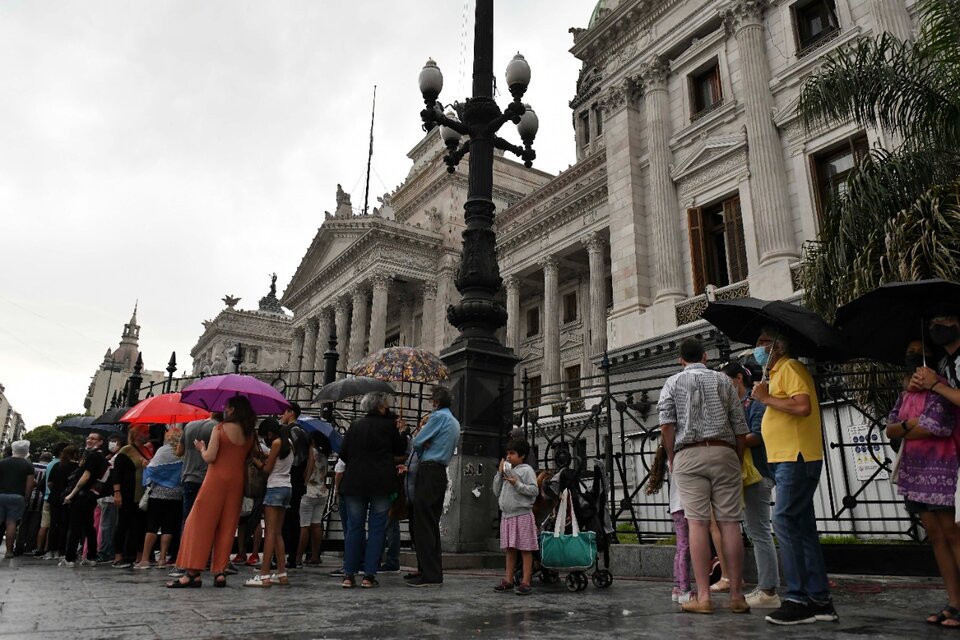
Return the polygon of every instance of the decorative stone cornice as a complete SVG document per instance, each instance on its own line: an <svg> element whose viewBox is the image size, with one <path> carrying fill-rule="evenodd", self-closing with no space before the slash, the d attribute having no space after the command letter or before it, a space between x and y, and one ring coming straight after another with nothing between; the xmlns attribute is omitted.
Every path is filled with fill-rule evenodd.
<svg viewBox="0 0 960 640"><path fill-rule="evenodd" d="M763 26L765 13L770 4L770 0L735 0L719 12L729 33L736 33L745 27L754 26Z"/></svg>
<svg viewBox="0 0 960 640"><path fill-rule="evenodd" d="M602 61L639 39L643 31L677 5L687 0L623 0L618 5L590 28L577 34L574 46L570 51L575 57L586 62L592 62L599 68L603 67Z"/></svg>

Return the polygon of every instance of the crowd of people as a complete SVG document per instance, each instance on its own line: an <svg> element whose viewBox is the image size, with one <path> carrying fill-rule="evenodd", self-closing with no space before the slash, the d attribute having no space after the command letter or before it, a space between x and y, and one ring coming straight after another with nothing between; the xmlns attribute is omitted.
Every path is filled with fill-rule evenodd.
<svg viewBox="0 0 960 640"><path fill-rule="evenodd" d="M763 369L759 376L739 362L728 363L718 371L707 368L703 343L692 337L680 343L681 371L666 380L657 403L666 464L672 476L670 506L677 538L672 597L687 613L714 613L713 595L728 591L730 611L743 614L754 608L771 610L765 617L770 624L791 625L839 620L833 604L813 505L823 466L823 433L816 387L806 366L793 357L790 332L771 325L762 329L751 359ZM925 619L930 624L960 628L960 528L957 521L956 496L960 451L960 321L954 311L931 317L925 334L905 345L903 389L887 420L886 434L899 449L892 476L910 514L916 514L926 531L947 592L948 603ZM758 574L757 589L743 594L743 542L740 523L752 543ZM712 564L711 537L723 570L720 580L710 584ZM777 492L771 519L770 501L774 487ZM688 578L691 563L695 585ZM785 588L779 593L782 570ZM779 565L773 533L779 546Z"/></svg>
<svg viewBox="0 0 960 640"><path fill-rule="evenodd" d="M42 515L31 546L34 555L66 568L107 564L118 569L168 569L171 589L201 587L203 571L211 571L214 587L223 587L240 564L261 568L243 586L260 588L290 584L288 568L319 566L324 524L334 490L344 531L344 566L331 573L343 578L343 586L369 588L378 587L377 572L400 573L400 521L409 517L411 535L417 542L418 569L405 576L412 588L443 584L439 524L447 482L446 470L459 438L460 426L450 411L450 392L440 385L432 390L433 409L412 431L391 410L387 393L369 393L360 404L364 415L353 422L344 436L333 473L328 473L331 450L330 440L318 431L307 432L297 424L301 409L294 403L278 418L258 419L244 395L229 398L223 411L208 419L179 426L130 426L126 438L90 431L81 452L75 444L59 444L31 464L28 441L13 442L11 456L0 461L0 520L5 523L6 558L14 556L18 527L29 507ZM262 493L250 488L255 474L264 482ZM33 533L21 526L20 539Z"/></svg>
<svg viewBox="0 0 960 640"><path fill-rule="evenodd" d="M244 585L259 588L290 584L289 568L317 565L329 492L334 490L344 531L343 567L335 571L344 588L377 588L379 572L399 573L399 522L407 518L418 567L404 577L412 588L443 584L439 523L448 482L447 469L460 436L460 425L450 410L450 391L439 385L431 390L432 410L411 430L392 412L388 394L371 392L361 402L362 415L347 428L332 475L328 473L329 441L296 425L301 410L294 404L278 419L258 420L244 396L231 398L222 415L163 431L161 440L147 428L131 427L126 439L90 432L81 452L76 445L57 446L34 464L28 460L29 442L13 442L11 456L0 461L0 512L8 557L12 556L18 523L32 500L43 504L34 554L67 567L109 563L118 568L170 567L169 588L199 588L203 570L211 570L214 586L222 587L237 563L261 567ZM732 613L768 608L767 622L790 625L837 620L813 508L824 459L819 399L809 369L793 356L790 333L777 326L763 327L752 355L760 372L733 361L716 370L708 368L704 344L692 337L680 344L681 371L667 379L657 401L664 462L671 476L670 507L677 537L673 598L686 613L713 614L715 595L727 592ZM955 511L960 458L960 319L953 313L932 317L925 337L905 344L903 389L887 420L886 435L900 446L892 477L909 513L916 514L925 529L947 592L948 602L925 621L946 627L960 627L960 532ZM492 484L501 510L500 541L506 556L506 574L494 590L529 595L538 533L532 507L541 494L522 434L512 434ZM742 524L752 543L758 574L757 588L744 594ZM244 496L253 473L266 477L262 498ZM711 584L712 545L720 559L723 577Z"/></svg>

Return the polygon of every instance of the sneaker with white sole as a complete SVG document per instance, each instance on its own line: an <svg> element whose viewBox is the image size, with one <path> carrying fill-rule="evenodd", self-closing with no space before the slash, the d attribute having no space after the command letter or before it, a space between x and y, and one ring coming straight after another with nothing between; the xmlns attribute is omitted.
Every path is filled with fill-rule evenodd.
<svg viewBox="0 0 960 640"><path fill-rule="evenodd" d="M829 600L823 603L819 603L812 601L809 606L817 621L830 622L834 622L839 621L839 616L833 605L832 600Z"/></svg>
<svg viewBox="0 0 960 640"><path fill-rule="evenodd" d="M779 609L783 603L777 594L768 594L759 588L745 594L746 602L753 608L758 608Z"/></svg>
<svg viewBox="0 0 960 640"><path fill-rule="evenodd" d="M56 553L51 551L49 551L41 558L44 560L51 560L58 559L60 555Z"/></svg>
<svg viewBox="0 0 960 640"><path fill-rule="evenodd" d="M97 562L95 559L93 559L83 558L78 564L83 567L90 566L96 566Z"/></svg>
<svg viewBox="0 0 960 640"><path fill-rule="evenodd" d="M779 625L792 626L794 625L816 623L817 619L816 615L810 606L805 603L801 603L790 600L785 600L781 607L767 615L764 619L768 622Z"/></svg>
<svg viewBox="0 0 960 640"><path fill-rule="evenodd" d="M697 599L697 595L695 591L691 590L685 593L681 594L678 598L678 604L682 605L689 602L693 601Z"/></svg>
<svg viewBox="0 0 960 640"><path fill-rule="evenodd" d="M64 558L63 558L59 561L58 566L61 567L72 568L75 566L75 562L69 561Z"/></svg>

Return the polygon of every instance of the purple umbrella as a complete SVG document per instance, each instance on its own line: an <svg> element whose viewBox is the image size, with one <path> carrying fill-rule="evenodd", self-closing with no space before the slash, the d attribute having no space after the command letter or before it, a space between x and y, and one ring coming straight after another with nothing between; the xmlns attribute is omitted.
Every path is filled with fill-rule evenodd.
<svg viewBox="0 0 960 640"><path fill-rule="evenodd" d="M226 374L205 378L194 382L181 391L181 402L203 408L209 411L223 411L226 402L229 398L239 395L247 397L255 413L259 415L279 415L291 405L274 387L252 376L237 374Z"/></svg>

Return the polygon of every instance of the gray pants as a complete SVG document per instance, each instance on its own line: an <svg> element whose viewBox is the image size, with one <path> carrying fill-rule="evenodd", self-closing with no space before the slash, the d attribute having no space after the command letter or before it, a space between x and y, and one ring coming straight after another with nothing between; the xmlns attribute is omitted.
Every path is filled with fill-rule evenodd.
<svg viewBox="0 0 960 640"><path fill-rule="evenodd" d="M744 527L748 536L752 541L758 573L758 587L765 590L775 590L780 584L779 570L776 550L771 532L770 515L770 505L771 491L774 485L771 479L763 478L761 482L748 486L744 488L745 513Z"/></svg>

